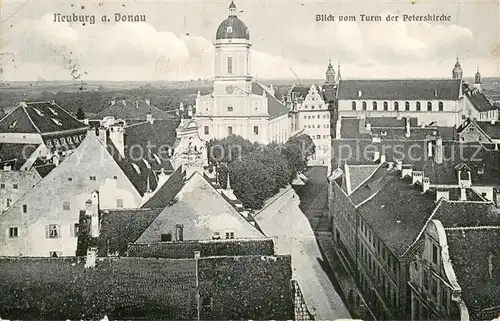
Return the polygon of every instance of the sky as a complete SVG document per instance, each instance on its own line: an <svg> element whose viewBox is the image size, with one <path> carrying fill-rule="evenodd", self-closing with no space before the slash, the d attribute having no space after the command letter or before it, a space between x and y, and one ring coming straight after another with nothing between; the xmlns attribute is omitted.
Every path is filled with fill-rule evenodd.
<svg viewBox="0 0 500 321"><path fill-rule="evenodd" d="M500 1L486 0L384 0L380 1L370 0L287 0L236 0L238 16L249 28L252 45L252 74L258 79L323 79L330 56L335 67L340 62L342 78L449 78L458 54L465 77L473 77L478 65L483 76L500 76ZM146 0L128 1L14 0L0 0L0 81L63 80L78 80L135 81L184 80L213 77L213 44L217 27L227 17L229 1L199 1ZM385 17L389 15L418 14L451 15L451 22L386 22ZM54 13L96 16L96 24L54 22ZM101 16L106 15L113 20L114 13L146 15L146 22L101 22ZM316 22L315 14L354 15L358 18L356 22ZM382 22L360 22L359 14L382 16Z"/></svg>

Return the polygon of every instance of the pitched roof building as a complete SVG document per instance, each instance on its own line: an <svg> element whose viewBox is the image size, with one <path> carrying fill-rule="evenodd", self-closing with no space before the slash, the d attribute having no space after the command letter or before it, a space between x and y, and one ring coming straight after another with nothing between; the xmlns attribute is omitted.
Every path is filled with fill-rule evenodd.
<svg viewBox="0 0 500 321"><path fill-rule="evenodd" d="M150 99L140 100L130 100L115 100L111 101L109 106L105 108L97 114L92 117L93 120L102 120L108 117L113 117L117 119L123 119L130 122L139 121L143 121L150 117L157 120L170 120L174 118L173 116L151 104Z"/></svg>

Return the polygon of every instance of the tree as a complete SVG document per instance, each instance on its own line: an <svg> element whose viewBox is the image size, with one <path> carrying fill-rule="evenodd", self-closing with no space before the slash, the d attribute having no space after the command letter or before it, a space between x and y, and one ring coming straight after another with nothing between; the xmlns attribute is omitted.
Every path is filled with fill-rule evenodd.
<svg viewBox="0 0 500 321"><path fill-rule="evenodd" d="M305 134L303 134L296 136L292 137L288 140L287 145L291 144L295 145L300 148L302 156L307 160L308 157L310 157L315 154L315 147L316 147L311 137Z"/></svg>
<svg viewBox="0 0 500 321"><path fill-rule="evenodd" d="M85 114L82 108L80 108L82 107L78 108L76 115L76 117L78 120L82 120L85 119Z"/></svg>

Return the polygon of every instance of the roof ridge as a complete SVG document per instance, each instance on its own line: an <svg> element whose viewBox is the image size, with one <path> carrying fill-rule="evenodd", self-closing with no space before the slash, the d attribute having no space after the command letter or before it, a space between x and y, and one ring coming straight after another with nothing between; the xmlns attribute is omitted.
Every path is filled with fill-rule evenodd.
<svg viewBox="0 0 500 321"><path fill-rule="evenodd" d="M87 127L87 126L75 117L65 109L61 106L59 105L54 101L48 101L49 104L58 108L68 115L69 116L74 120L82 124L83 126L81 127Z"/></svg>
<svg viewBox="0 0 500 321"><path fill-rule="evenodd" d="M5 116L0 119L0 123L8 116L11 114L16 110L21 107L20 103L17 107L12 108L12 110L11 110L6 114L5 115ZM3 110L3 107L2 108Z"/></svg>
<svg viewBox="0 0 500 321"><path fill-rule="evenodd" d="M450 230L450 231L459 230L500 230L500 226L468 226L464 227L444 227L445 231Z"/></svg>
<svg viewBox="0 0 500 321"><path fill-rule="evenodd" d="M428 217L427 221L419 233L416 238L409 247L405 250L401 256L404 257L407 253L418 241L423 233L424 233L425 229L429 223L433 218L437 211L444 202L448 202L444 198L440 198L438 202L430 216Z"/></svg>
<svg viewBox="0 0 500 321"><path fill-rule="evenodd" d="M25 106L20 105L20 106L27 116L29 120L34 127L38 132L39 134L43 134L42 133L39 129L35 124L27 111Z"/></svg>

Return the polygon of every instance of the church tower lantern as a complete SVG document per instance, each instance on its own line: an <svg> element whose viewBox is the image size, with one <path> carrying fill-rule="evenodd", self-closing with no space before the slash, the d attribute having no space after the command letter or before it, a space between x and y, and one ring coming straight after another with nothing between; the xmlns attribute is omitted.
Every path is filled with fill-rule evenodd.
<svg viewBox="0 0 500 321"><path fill-rule="evenodd" d="M459 62L459 58L457 56L457 60L456 63L452 72L452 78L455 79L462 79L463 77L463 71Z"/></svg>

